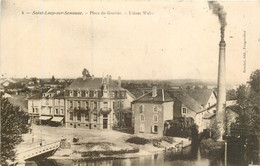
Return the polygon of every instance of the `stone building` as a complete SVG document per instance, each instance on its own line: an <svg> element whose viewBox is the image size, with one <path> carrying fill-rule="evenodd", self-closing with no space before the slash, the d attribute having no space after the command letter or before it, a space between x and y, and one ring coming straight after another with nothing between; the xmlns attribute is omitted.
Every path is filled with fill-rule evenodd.
<svg viewBox="0 0 260 166"><path fill-rule="evenodd" d="M126 90L121 87L120 78L118 84L112 80L112 77L108 75L106 78L97 78L92 75L92 77L89 73L85 68L82 73L82 77L75 80L65 89L65 104L66 120L65 118L66 127L80 128L97 129L111 129L116 126L120 124L120 118L122 114L123 107L123 103L126 98Z"/></svg>
<svg viewBox="0 0 260 166"><path fill-rule="evenodd" d="M153 87L152 91L144 95L137 99L132 102L132 107L134 114L134 130L135 134L142 133L151 133L155 134L159 136L163 136L165 122L168 120L172 120L173 118L173 104L174 104L173 100L169 95L164 89L158 89L155 87Z"/></svg>

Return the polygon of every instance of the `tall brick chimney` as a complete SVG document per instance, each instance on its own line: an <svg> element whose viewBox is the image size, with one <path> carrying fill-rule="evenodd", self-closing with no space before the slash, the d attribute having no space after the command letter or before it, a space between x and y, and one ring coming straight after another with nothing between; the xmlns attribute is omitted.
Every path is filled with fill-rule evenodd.
<svg viewBox="0 0 260 166"><path fill-rule="evenodd" d="M219 56L218 75L218 80L217 99L217 107L216 118L221 136L219 139L220 142L224 133L224 122L225 116L226 98L226 76L225 51L226 44L223 38L222 38L219 44Z"/></svg>

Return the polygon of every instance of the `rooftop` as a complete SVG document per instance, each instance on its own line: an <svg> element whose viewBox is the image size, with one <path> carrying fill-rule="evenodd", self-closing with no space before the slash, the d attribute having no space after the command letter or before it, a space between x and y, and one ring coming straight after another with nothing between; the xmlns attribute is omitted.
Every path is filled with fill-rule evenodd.
<svg viewBox="0 0 260 166"><path fill-rule="evenodd" d="M97 78L87 77L84 81L83 78L78 78L71 83L66 89L67 90L94 90L101 89L104 84L104 79L102 78ZM120 87L112 80L110 80L107 84L107 85L108 90L124 90L124 89Z"/></svg>
<svg viewBox="0 0 260 166"><path fill-rule="evenodd" d="M163 89L158 89L157 91L157 95L154 97L152 97L152 91L148 92L150 93L145 94L132 102L135 103L161 103L173 101L173 100L168 93L168 92Z"/></svg>

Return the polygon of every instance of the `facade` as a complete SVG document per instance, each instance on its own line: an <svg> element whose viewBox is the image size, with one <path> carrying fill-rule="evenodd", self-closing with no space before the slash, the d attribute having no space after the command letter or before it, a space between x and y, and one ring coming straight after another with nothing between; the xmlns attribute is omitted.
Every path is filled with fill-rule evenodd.
<svg viewBox="0 0 260 166"><path fill-rule="evenodd" d="M65 111L66 113L65 118L66 127L80 128L97 129L111 129L121 123L120 119L122 119L123 102L126 98L126 93L125 89L121 88L120 84L116 84L112 79L110 75L105 78L96 78L90 75L85 68L82 73L82 78L78 78L71 83L65 90Z"/></svg>
<svg viewBox="0 0 260 166"><path fill-rule="evenodd" d="M58 107L59 109L60 110L64 110L64 104L62 105L60 105L60 103L65 103L64 98L63 96L62 98L62 90L56 89L51 89L47 90L43 90L43 91L32 96L28 98L28 112L31 120L36 123L37 122L43 124L49 124L49 122L53 121L57 121L57 118L53 119L53 118L58 115L62 118L58 118L61 124L64 118L64 113L62 114L60 114L60 112L57 115L56 112L55 112ZM55 100L56 102L58 98L59 101L59 105L56 105Z"/></svg>
<svg viewBox="0 0 260 166"><path fill-rule="evenodd" d="M211 90L195 90L189 91L177 90L173 90L169 92L174 100L174 116L175 118L182 117L191 117L195 120L194 121L198 126L198 127L199 132L203 132L202 131L210 126L209 122L207 119L212 116L215 112L216 108L216 94Z"/></svg>
<svg viewBox="0 0 260 166"><path fill-rule="evenodd" d="M132 107L134 115L134 134L143 133L149 134L150 133L155 134L159 136L163 136L164 134L164 126L166 121L168 120L172 120L173 118L173 105L174 103L172 99L167 92L163 89L159 89L158 91L156 87L153 87L153 90L137 99L132 102Z"/></svg>

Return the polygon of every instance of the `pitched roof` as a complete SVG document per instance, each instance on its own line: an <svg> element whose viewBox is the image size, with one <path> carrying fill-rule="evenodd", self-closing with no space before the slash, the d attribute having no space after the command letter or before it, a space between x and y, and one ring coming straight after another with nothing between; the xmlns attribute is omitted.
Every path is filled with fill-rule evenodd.
<svg viewBox="0 0 260 166"><path fill-rule="evenodd" d="M181 90L172 90L168 92L170 93L172 98L174 98L178 100L182 103L187 107L193 111L197 113L201 112L202 110L203 112L203 107L194 99L188 95L185 91Z"/></svg>
<svg viewBox="0 0 260 166"><path fill-rule="evenodd" d="M82 79L84 78L78 78L71 83L66 89L69 90L92 90L101 89L103 80L102 78L89 78L89 77L84 80ZM124 89L118 86L115 82L111 80L107 85L108 90L124 90Z"/></svg>
<svg viewBox="0 0 260 166"><path fill-rule="evenodd" d="M64 99L64 91L63 91L59 93L54 95L53 98L58 99Z"/></svg>
<svg viewBox="0 0 260 166"><path fill-rule="evenodd" d="M137 88L133 88L129 89L130 88L126 89L136 98L138 98L144 94L142 90Z"/></svg>
<svg viewBox="0 0 260 166"><path fill-rule="evenodd" d="M133 101L133 103L161 103L173 101L173 100L168 93L168 92L163 89L158 89L157 91L157 95L156 97L152 97L152 91L151 91L148 93L144 95Z"/></svg>
<svg viewBox="0 0 260 166"><path fill-rule="evenodd" d="M187 92L189 96L190 96L203 106L205 106L207 103L213 91L214 90L208 89L191 89L193 90L188 90Z"/></svg>
<svg viewBox="0 0 260 166"><path fill-rule="evenodd" d="M42 99L42 93L40 92L41 93L37 93L32 96L28 97L28 99Z"/></svg>

